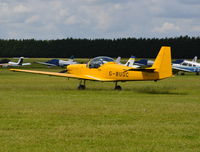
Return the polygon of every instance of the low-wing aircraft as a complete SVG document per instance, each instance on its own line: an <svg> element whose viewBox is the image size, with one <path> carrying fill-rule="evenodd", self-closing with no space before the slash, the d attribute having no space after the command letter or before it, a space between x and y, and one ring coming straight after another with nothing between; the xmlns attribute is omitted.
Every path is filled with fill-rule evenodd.
<svg viewBox="0 0 200 152"><path fill-rule="evenodd" d="M97 57L91 60L86 64L73 64L66 67L66 72L68 73L58 73L54 72L38 71L27 70L17 69L10 69L11 71L24 72L47 75L56 76L79 79L81 80L78 89L85 89L85 84L86 80L100 81L105 82L115 82L115 89L117 90L121 90L121 86L117 85L118 82L131 81L155 81L167 78L172 76L171 57L171 48L166 46L162 47L156 58L154 63L152 67L144 68L134 68L119 64L115 62L115 60L109 57L103 56Z"/></svg>
<svg viewBox="0 0 200 152"><path fill-rule="evenodd" d="M178 59L174 61L172 61L172 65L173 73L178 73L179 71L183 73L181 73L183 76L184 72L193 72L197 74L195 75L199 75L200 71L200 63L197 62L197 56L195 56L192 60L192 61L185 60L179 59ZM154 61L145 59L140 59L142 60L136 61L133 63L135 64L142 67L143 66L148 66L148 67L153 65Z"/></svg>
<svg viewBox="0 0 200 152"><path fill-rule="evenodd" d="M197 62L197 58L196 55L192 61L185 60L181 60L183 61L178 63L173 63L172 68L173 66L173 69L176 73L176 71L179 72L177 71L186 72L193 72L197 74L195 75L199 75L200 71L200 63ZM184 74L183 72L182 74Z"/></svg>
<svg viewBox="0 0 200 152"><path fill-rule="evenodd" d="M31 65L31 63L23 63L24 57L20 57L18 61L19 62L13 62L9 61L8 63L4 63L0 64L0 66L5 67L13 67L22 66Z"/></svg>
<svg viewBox="0 0 200 152"><path fill-rule="evenodd" d="M74 57L72 57L74 56L70 57L70 59L66 61L58 59L53 59L46 62L35 62L37 63L49 66L51 67L52 66L58 66L63 67L67 66L71 64L76 64L78 63L74 61Z"/></svg>

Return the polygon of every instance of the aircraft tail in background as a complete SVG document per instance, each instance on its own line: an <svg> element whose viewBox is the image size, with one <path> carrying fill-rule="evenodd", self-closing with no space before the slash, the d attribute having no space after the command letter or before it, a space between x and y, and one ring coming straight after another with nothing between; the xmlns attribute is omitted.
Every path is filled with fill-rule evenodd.
<svg viewBox="0 0 200 152"><path fill-rule="evenodd" d="M195 56L192 61L193 62L197 62L197 56Z"/></svg>
<svg viewBox="0 0 200 152"><path fill-rule="evenodd" d="M17 65L22 66L24 58L25 57L20 57L17 63Z"/></svg>
<svg viewBox="0 0 200 152"><path fill-rule="evenodd" d="M115 61L116 63L120 64L121 58L119 55Z"/></svg>
<svg viewBox="0 0 200 152"><path fill-rule="evenodd" d="M135 58L137 58L135 56L131 56L127 62L126 62L125 66L132 67L134 67Z"/></svg>

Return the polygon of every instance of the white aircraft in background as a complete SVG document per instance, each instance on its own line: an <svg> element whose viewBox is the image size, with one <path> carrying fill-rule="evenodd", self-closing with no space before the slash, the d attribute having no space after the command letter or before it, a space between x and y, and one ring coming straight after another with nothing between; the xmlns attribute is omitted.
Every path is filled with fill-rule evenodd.
<svg viewBox="0 0 200 152"><path fill-rule="evenodd" d="M181 63L175 63L175 62L172 64L173 70L179 72L179 71L183 72L180 74L184 75L184 72L193 72L197 74L195 75L199 75L200 71L200 63L197 62L197 58L196 55L192 61L184 60L183 59Z"/></svg>
<svg viewBox="0 0 200 152"><path fill-rule="evenodd" d="M31 65L31 63L23 63L24 57L20 57L18 61L19 62L11 62L11 61L7 63L4 63L0 64L0 66L5 67L11 67L22 66Z"/></svg>
<svg viewBox="0 0 200 152"><path fill-rule="evenodd" d="M199 75L200 71L200 63L197 62L197 56L195 56L192 61L186 60L176 60L172 62L172 66L173 72L178 74L179 71L183 73L180 74L184 75L184 72L192 72L197 74L195 75ZM154 61L149 60L145 59L140 59L142 60L136 61L133 63L139 66L152 66L154 62Z"/></svg>
<svg viewBox="0 0 200 152"><path fill-rule="evenodd" d="M35 62L37 63L49 66L51 67L52 66L58 66L62 67L67 66L73 64L77 64L77 62L75 62L73 58L75 57L71 57L70 59L66 61L58 59L53 59L46 62Z"/></svg>

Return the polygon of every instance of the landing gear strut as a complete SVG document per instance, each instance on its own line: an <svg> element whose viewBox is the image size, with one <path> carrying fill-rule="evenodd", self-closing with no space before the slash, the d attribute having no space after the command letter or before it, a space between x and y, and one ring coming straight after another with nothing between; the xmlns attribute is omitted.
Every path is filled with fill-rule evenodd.
<svg viewBox="0 0 200 152"><path fill-rule="evenodd" d="M81 79L79 86L78 85L78 90L85 90L86 86L85 88L85 81L87 80L83 80L83 84L82 85L82 81Z"/></svg>
<svg viewBox="0 0 200 152"><path fill-rule="evenodd" d="M117 80L115 83L115 88L113 89L118 90L122 90L121 86L119 85L117 85Z"/></svg>

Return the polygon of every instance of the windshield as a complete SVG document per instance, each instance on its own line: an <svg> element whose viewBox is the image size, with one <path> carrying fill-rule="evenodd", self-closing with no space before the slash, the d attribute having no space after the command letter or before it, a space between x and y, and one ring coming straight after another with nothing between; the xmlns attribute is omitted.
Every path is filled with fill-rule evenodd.
<svg viewBox="0 0 200 152"><path fill-rule="evenodd" d="M113 59L109 57L103 56L99 56L101 57L97 57L91 60L88 64L89 68L97 68L104 64L108 62L114 62L114 59Z"/></svg>

